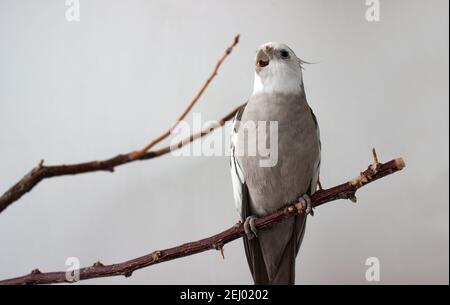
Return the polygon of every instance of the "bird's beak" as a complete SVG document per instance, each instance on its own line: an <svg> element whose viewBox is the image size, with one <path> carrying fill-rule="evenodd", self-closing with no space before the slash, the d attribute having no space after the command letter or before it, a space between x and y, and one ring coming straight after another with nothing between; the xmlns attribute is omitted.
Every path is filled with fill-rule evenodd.
<svg viewBox="0 0 450 305"><path fill-rule="evenodd" d="M270 58L273 52L273 47L269 45L266 46L261 48L260 48L257 53L256 58L256 66L258 70L260 70L265 67L269 65L270 61Z"/></svg>

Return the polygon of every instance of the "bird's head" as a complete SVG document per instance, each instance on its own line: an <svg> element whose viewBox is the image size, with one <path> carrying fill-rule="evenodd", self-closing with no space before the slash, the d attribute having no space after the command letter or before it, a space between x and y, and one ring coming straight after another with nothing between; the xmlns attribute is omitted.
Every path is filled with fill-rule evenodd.
<svg viewBox="0 0 450 305"><path fill-rule="evenodd" d="M287 45L275 42L271 42L262 45L257 49L255 61L255 77L254 90L253 94L264 93L274 93L297 94L302 92L302 65L303 61L299 59L291 49Z"/></svg>

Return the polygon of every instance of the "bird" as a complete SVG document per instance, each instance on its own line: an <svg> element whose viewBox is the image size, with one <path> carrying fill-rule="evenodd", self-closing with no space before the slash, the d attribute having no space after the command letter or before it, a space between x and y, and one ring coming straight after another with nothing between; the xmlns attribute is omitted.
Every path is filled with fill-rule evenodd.
<svg viewBox="0 0 450 305"><path fill-rule="evenodd" d="M313 213L310 197L316 192L319 182L321 155L320 131L316 117L307 101L303 81L303 68L306 62L298 58L291 48L285 44L274 42L262 44L256 51L253 93L246 104L238 109L233 121L231 136L231 174L235 203L245 230L244 247L247 260L255 285L295 285L295 261L304 237L307 217ZM255 220L294 202L299 202L303 205L305 212L275 224L265 230L258 231L255 225ZM276 149L270 148L269 153L258 148L267 148L267 144L274 145ZM267 131L273 124L275 132ZM272 136L277 141L271 141Z"/></svg>

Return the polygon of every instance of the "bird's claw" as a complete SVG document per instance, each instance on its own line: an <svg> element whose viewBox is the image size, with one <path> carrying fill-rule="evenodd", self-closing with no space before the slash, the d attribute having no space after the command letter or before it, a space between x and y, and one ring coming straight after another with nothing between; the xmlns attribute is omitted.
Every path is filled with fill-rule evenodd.
<svg viewBox="0 0 450 305"><path fill-rule="evenodd" d="M255 225L255 220L258 218L254 216L250 216L248 217L247 217L244 223L244 230L248 239L251 240L256 237L257 239L258 235L258 231Z"/></svg>
<svg viewBox="0 0 450 305"><path fill-rule="evenodd" d="M306 215L309 215L314 216L314 212L310 197L306 194L305 194L299 198L299 201L302 205L302 207Z"/></svg>

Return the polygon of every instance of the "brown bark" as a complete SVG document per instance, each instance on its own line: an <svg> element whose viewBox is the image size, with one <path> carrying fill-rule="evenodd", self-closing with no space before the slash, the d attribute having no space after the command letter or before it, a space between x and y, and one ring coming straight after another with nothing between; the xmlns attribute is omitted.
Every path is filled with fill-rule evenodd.
<svg viewBox="0 0 450 305"><path fill-rule="evenodd" d="M118 155L109 159L68 165L62 165L46 166L42 161L18 182L3 194L0 198L0 214L9 206L35 187L39 183L43 180L49 178L70 175L74 175L99 171L113 172L116 167L140 160L147 160L159 157L181 148L191 142L210 133L217 128L222 126L228 121L232 119L236 113L239 107L238 107L211 126L186 138L175 145L169 146L153 151L147 152L137 160L132 157L134 152Z"/></svg>
<svg viewBox="0 0 450 305"><path fill-rule="evenodd" d="M172 150L180 148L186 144L198 138L208 134L218 127L222 126L233 117L237 109L227 115L209 128L196 134L190 136L173 147L168 146L158 150L149 152L150 149L171 135L174 128L178 125L180 121L184 120L203 94L218 72L220 67L235 47L239 42L239 35L235 35L230 46L226 48L225 52L219 59L210 75L190 102L172 126L166 131L154 139L142 149L125 154L121 154L106 160L94 161L76 164L68 165L44 166L44 162L42 159L39 164L28 173L18 182L5 192L0 198L0 214L14 202L18 200L25 194L33 189L38 183L47 178L69 175L75 175L85 173L100 171L114 172L115 167L133 162L137 160L146 160L158 157L168 153Z"/></svg>
<svg viewBox="0 0 450 305"><path fill-rule="evenodd" d="M222 251L225 244L241 237L245 234L242 223L238 223L229 229L218 234L198 241L188 243L175 247L163 250L156 251L144 256L121 263L109 265L105 265L97 263L90 267L83 268L79 270L80 280L84 280L102 277L117 276L122 275L127 277L132 275L133 272L151 265L191 255L213 249ZM396 159L383 164L378 163L377 157L375 157L375 163L371 165L355 179L332 188L325 190L319 190L311 197L312 205L316 207L335 200L342 199L349 199L356 202L355 195L358 189L374 181L401 170L406 166L402 159ZM65 272L60 272L42 273L36 269L31 273L22 277L0 281L0 285L43 284L63 283L67 281ZM299 202L256 220L256 226L259 230L263 230L267 228L272 224L283 220L296 214L304 212L303 207Z"/></svg>
<svg viewBox="0 0 450 305"><path fill-rule="evenodd" d="M169 136L182 120L183 121L204 93L211 82L216 77L221 66L226 59L231 53L234 48L239 42L240 35L236 35L233 40L232 44L227 48L221 58L219 59L210 75L201 87L194 97L180 115L172 126L162 134L151 141L145 147L140 150L133 153L129 156L132 160L141 158L151 149L156 145Z"/></svg>

